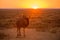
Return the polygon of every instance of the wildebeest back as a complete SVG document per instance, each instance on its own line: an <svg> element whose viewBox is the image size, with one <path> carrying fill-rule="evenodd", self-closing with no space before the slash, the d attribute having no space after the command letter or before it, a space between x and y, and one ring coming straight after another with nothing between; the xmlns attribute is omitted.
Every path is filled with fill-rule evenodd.
<svg viewBox="0 0 60 40"><path fill-rule="evenodd" d="M23 27L27 27L29 24L29 19L26 17L22 17L18 19L16 23L17 27L20 27L18 28Z"/></svg>

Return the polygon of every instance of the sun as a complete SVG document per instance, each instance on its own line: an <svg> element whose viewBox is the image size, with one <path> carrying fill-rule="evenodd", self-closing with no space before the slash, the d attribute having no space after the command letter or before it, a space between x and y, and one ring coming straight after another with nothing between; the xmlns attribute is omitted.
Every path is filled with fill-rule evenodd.
<svg viewBox="0 0 60 40"><path fill-rule="evenodd" d="M34 9L38 9L38 6L37 5L33 5L32 8Z"/></svg>

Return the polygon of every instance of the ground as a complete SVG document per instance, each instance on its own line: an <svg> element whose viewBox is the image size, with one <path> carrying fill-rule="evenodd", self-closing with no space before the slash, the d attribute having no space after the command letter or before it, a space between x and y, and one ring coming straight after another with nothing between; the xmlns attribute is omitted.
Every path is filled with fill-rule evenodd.
<svg viewBox="0 0 60 40"><path fill-rule="evenodd" d="M45 32L41 32L37 31L34 29L30 29L26 28L25 31L26 36L25 39L22 35L20 38L16 38L16 32L17 34L16 29L17 28L11 28L13 29L8 29L2 30L4 33L8 35L8 37L3 38L5 39L0 39L1 40L60 40L59 36L60 38L60 33L59 32L55 33ZM22 29L21 30L22 32ZM0 32L1 32L1 31L0 30ZM23 36L23 33L22 34Z"/></svg>

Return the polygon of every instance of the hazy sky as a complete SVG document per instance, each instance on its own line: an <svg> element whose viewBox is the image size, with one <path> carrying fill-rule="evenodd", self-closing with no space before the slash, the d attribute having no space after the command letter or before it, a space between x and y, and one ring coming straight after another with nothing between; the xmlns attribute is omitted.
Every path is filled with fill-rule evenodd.
<svg viewBox="0 0 60 40"><path fill-rule="evenodd" d="M40 8L60 8L60 0L0 0L0 8L30 8L34 5L38 6Z"/></svg>

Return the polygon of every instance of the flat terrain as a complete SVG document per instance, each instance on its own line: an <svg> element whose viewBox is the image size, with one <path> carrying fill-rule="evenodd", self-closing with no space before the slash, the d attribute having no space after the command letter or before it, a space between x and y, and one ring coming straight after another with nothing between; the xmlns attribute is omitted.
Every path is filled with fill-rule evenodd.
<svg viewBox="0 0 60 40"><path fill-rule="evenodd" d="M11 28L13 29L8 29L2 30L2 32L3 32L9 36L5 37L3 38L5 39L0 39L1 40L60 40L60 33L59 32L55 33L45 32L40 32L35 30L37 29L30 29L26 28L25 31L26 37L24 39L22 30L21 28L22 36L20 38L16 38L16 28ZM1 31L0 31L0 32L1 32Z"/></svg>
<svg viewBox="0 0 60 40"><path fill-rule="evenodd" d="M33 10L33 9L0 9L0 40L60 40L60 9L36 9L36 10ZM23 14L26 15L29 18L29 25L28 28L25 29L25 34L26 34L26 37L25 38L22 36L20 38L16 38L16 34L17 34L16 27L15 26L16 25L16 22L18 18L21 16L21 14ZM22 28L21 31L22 33L21 34L23 35L23 31L22 31ZM51 33L53 31L54 33ZM58 31L55 33L55 31ZM34 28L36 28L35 30ZM41 30L40 32L39 30ZM30 28L30 29L27 29ZM42 30L44 30L42 31ZM5 28L6 28L6 29ZM38 28L38 29L37 28ZM40 28L40 29L39 29ZM37 29L37 30L36 30ZM44 31L44 32L43 31ZM59 32L58 32L59 31Z"/></svg>

